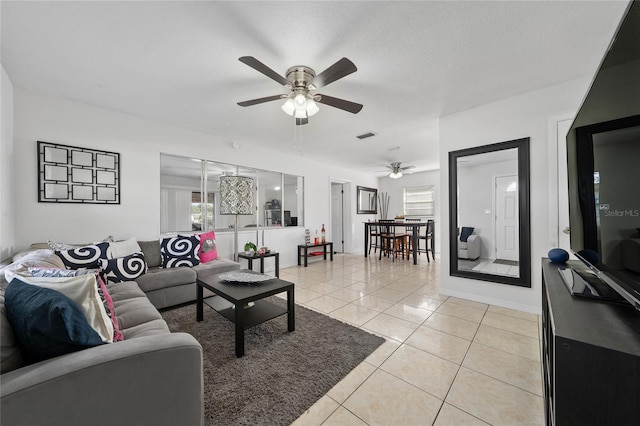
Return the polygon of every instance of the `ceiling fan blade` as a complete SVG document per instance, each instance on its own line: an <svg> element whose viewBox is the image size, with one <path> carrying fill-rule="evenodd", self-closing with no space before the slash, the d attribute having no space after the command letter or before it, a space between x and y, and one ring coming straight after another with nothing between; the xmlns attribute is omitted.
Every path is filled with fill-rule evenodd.
<svg viewBox="0 0 640 426"><path fill-rule="evenodd" d="M239 62L240 61L253 68L259 72L274 80L284 86L290 83L282 76L252 56L244 56L239 58Z"/></svg>
<svg viewBox="0 0 640 426"><path fill-rule="evenodd" d="M241 102L238 102L238 105L244 107L250 106L258 104L272 101L282 99L283 95L275 95L271 96L249 100Z"/></svg>
<svg viewBox="0 0 640 426"><path fill-rule="evenodd" d="M416 167L412 165L410 166L405 166L400 168L401 171L402 169L402 171L414 168Z"/></svg>
<svg viewBox="0 0 640 426"><path fill-rule="evenodd" d="M312 84L317 88L321 88L358 70L354 63L348 59L344 57L319 74L312 80Z"/></svg>
<svg viewBox="0 0 640 426"><path fill-rule="evenodd" d="M317 99L317 102L337 108L356 114L363 108L363 105L349 101L325 95L318 95L320 99Z"/></svg>
<svg viewBox="0 0 640 426"><path fill-rule="evenodd" d="M296 122L296 125L303 125L308 124L308 118L306 117L304 118L295 118Z"/></svg>

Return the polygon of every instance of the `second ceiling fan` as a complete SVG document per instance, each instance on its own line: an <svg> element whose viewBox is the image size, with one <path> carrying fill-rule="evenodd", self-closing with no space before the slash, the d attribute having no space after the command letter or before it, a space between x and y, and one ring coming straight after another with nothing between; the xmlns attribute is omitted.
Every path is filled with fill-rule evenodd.
<svg viewBox="0 0 640 426"><path fill-rule="evenodd" d="M388 177L395 179L397 179L403 176L402 172L411 169L415 168L416 167L412 165L408 166L401 166L401 162L392 162L391 164L386 166L390 171L388 175Z"/></svg>
<svg viewBox="0 0 640 426"><path fill-rule="evenodd" d="M353 62L346 58L342 58L322 72L316 75L314 70L306 66L295 66L288 69L285 78L252 56L242 56L239 60L277 82L290 91L288 94L276 95L239 102L238 105L245 107L281 99L287 99L281 108L289 115L294 116L297 125L308 124L308 117L317 113L319 109L316 102L344 110L356 114L362 109L363 105L350 101L312 92L352 73L358 70Z"/></svg>

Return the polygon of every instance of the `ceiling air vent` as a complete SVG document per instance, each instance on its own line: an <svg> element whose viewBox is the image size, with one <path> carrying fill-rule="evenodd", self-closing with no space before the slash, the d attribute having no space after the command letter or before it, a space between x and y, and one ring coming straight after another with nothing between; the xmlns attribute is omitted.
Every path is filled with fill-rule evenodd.
<svg viewBox="0 0 640 426"><path fill-rule="evenodd" d="M358 139L364 139L372 137L376 135L375 133L369 132L357 136Z"/></svg>

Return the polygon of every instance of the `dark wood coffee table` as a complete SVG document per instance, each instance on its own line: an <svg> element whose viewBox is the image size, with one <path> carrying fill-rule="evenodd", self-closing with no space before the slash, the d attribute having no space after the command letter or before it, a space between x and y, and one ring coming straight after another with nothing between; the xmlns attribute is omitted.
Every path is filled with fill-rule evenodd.
<svg viewBox="0 0 640 426"><path fill-rule="evenodd" d="M229 320L235 324L235 348L237 357L242 357L244 353L244 330L282 315L287 314L288 320L288 332L295 331L294 284L277 278L255 283L244 283L220 281L214 275L197 278L197 286L196 321L203 321L203 307L205 303ZM262 299L286 291L287 293L287 308L279 306ZM204 287L217 295L204 300ZM256 303L251 308L244 307L251 302ZM241 272L258 274L249 270L243 270Z"/></svg>

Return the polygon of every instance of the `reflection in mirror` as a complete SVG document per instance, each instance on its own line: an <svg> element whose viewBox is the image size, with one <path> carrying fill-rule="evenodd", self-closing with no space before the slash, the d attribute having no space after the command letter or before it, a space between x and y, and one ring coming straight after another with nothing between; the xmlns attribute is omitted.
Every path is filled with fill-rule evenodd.
<svg viewBox="0 0 640 426"><path fill-rule="evenodd" d="M161 155L161 162L160 190L161 222L161 233L176 232L189 232L194 230L195 225L192 218L193 193L201 194L201 182L203 162L199 160Z"/></svg>
<svg viewBox="0 0 640 426"><path fill-rule="evenodd" d="M283 220L284 226L298 226L300 217L300 224L301 224L303 200L302 196L303 194L303 177L284 174L283 177L284 190L283 215Z"/></svg>
<svg viewBox="0 0 640 426"><path fill-rule="evenodd" d="M262 226L282 226L282 193L282 174L274 172L262 171L258 171L258 199L260 204L258 205L259 215L262 219Z"/></svg>
<svg viewBox="0 0 640 426"><path fill-rule="evenodd" d="M357 186L357 214L377 214L377 189Z"/></svg>
<svg viewBox="0 0 640 426"><path fill-rule="evenodd" d="M528 144L528 138L453 152L449 154L451 219L450 237L451 252L450 263L451 275L530 287L529 195Z"/></svg>
<svg viewBox="0 0 640 426"><path fill-rule="evenodd" d="M161 154L160 162L161 188L161 233L174 233L194 231L219 230L227 230L235 226L235 216L219 215L219 205L220 177L224 175L239 175L253 178L256 185L254 204L257 206L255 215L238 215L238 228L247 228L281 226L294 226L303 225L303 177L288 175L277 172L260 170L239 166L166 154Z"/></svg>

